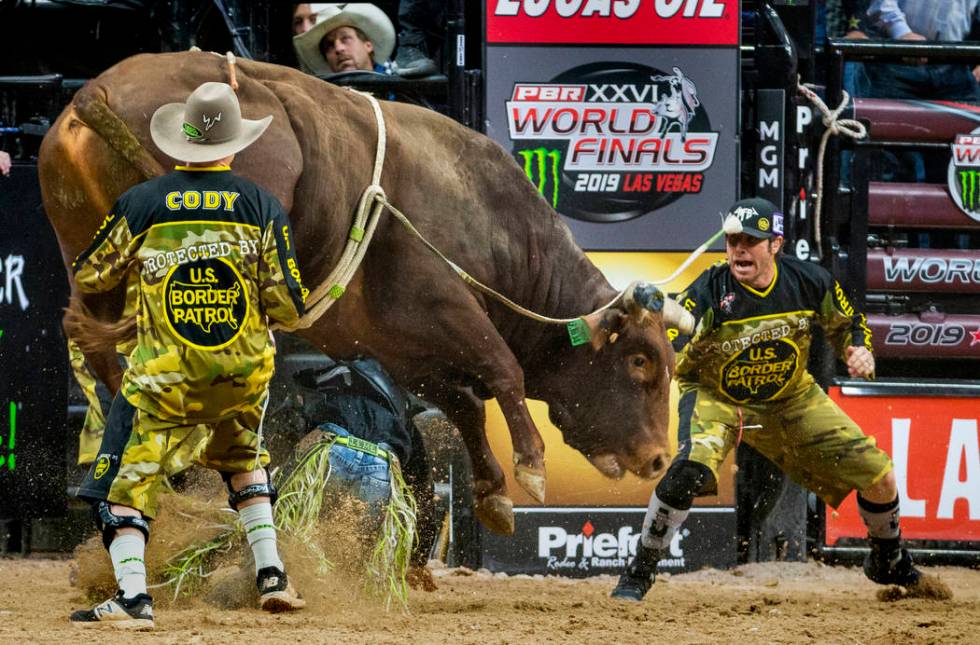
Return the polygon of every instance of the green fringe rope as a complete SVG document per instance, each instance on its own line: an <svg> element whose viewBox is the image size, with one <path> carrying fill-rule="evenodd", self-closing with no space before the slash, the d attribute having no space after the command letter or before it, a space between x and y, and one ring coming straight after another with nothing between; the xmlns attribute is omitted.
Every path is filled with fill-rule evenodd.
<svg viewBox="0 0 980 645"><path fill-rule="evenodd" d="M369 592L384 598L386 611L396 600L403 609L407 609L408 584L407 577L412 549L416 539L417 504L403 476L397 458L390 453L391 489L376 543L367 562L365 586ZM322 574L332 570L332 564L313 539L323 510L330 474L329 454L336 438L319 440L303 455L283 482L276 481L281 494L274 509L277 530L294 537L308 548L318 564L318 573ZM234 546L245 542L244 533L239 522L233 525L218 525L223 531L207 542L190 545L168 560L163 571L164 581L159 586L173 586L175 600L182 590L189 595L213 572L217 555L229 552Z"/></svg>

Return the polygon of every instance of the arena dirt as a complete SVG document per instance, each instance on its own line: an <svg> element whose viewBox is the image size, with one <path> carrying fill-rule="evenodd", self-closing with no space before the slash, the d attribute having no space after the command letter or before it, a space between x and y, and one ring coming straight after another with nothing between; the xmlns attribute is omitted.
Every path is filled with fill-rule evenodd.
<svg viewBox="0 0 980 645"><path fill-rule="evenodd" d="M829 643L894 645L909 643L980 643L980 571L945 567L928 569L954 588L955 598L949 602L915 599L884 603L875 599L877 588L856 569L822 566L816 563L773 563L749 565L729 571L707 570L660 579L645 601L636 605L613 602L607 596L615 581L607 576L585 580L502 575L436 567L437 592L412 592L410 614L386 613L358 592L359 584L335 577L314 585L304 571L296 580L312 603L309 610L289 615L267 615L255 609L224 609L197 599L157 609L157 631L147 634L103 633L83 636L66 621L70 611L87 605L78 587L68 585L70 560L5 559L0 561L0 643L66 643L82 638L97 643L406 643L486 644L495 643Z"/></svg>
<svg viewBox="0 0 980 645"><path fill-rule="evenodd" d="M253 608L256 599L251 565L241 568L239 559L248 550L241 544L220 561L220 568L190 597L173 601L163 589L154 592L157 630L146 634L101 632L93 642L103 643L410 643L414 644L569 643L768 643L915 644L980 643L980 570L946 567L925 569L954 590L951 602L908 597L899 593L880 594L881 588L866 580L858 568L828 567L815 562L751 564L727 571L707 570L673 576L663 575L643 603L624 603L607 598L616 580L609 576L581 580L536 576L510 576L431 565L437 591L410 593L410 612L386 611L378 600L363 591L359 576L358 537L354 526L358 508L337 509L316 539L336 566L322 576L305 545L284 541L281 551L294 581L309 603L307 611L271 616ZM68 560L0 559L0 643L62 643L80 639L80 631L67 622L68 613L110 595L114 587L109 560L101 544L93 539ZM151 578L159 578L159 561L190 543L214 534L215 525L227 520L214 504L185 499L165 503L147 554ZM206 481L197 484L212 499L220 499L220 482Z"/></svg>

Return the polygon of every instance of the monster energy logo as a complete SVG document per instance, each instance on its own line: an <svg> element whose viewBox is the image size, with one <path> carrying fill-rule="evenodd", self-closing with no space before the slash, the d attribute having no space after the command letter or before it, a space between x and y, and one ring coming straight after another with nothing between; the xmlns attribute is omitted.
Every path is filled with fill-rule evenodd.
<svg viewBox="0 0 980 645"><path fill-rule="evenodd" d="M963 208L967 210L976 212L980 209L978 203L978 189L980 189L980 171L973 169L967 170L958 170L958 174L960 182L960 194Z"/></svg>
<svg viewBox="0 0 980 645"><path fill-rule="evenodd" d="M203 137L203 133L197 128L193 125L185 121L182 126L183 131L186 136L191 139L199 139Z"/></svg>
<svg viewBox="0 0 980 645"><path fill-rule="evenodd" d="M552 185L551 206L557 210L559 182L559 170L562 153L558 150L551 150L542 147L534 149L517 151L524 161L524 170L527 177L536 187L539 193L546 197L545 191L550 173Z"/></svg>

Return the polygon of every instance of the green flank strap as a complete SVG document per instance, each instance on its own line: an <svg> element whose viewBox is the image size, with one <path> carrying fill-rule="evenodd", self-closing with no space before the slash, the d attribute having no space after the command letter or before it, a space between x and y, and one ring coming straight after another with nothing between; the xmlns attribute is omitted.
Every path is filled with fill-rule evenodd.
<svg viewBox="0 0 980 645"><path fill-rule="evenodd" d="M365 231L363 228L356 226L352 226L349 233L349 239L356 242L360 242L364 239Z"/></svg>
<svg viewBox="0 0 980 645"><path fill-rule="evenodd" d="M335 300L340 298L345 292L345 287L339 284L335 284L329 288L328 295L329 297Z"/></svg>
<svg viewBox="0 0 980 645"><path fill-rule="evenodd" d="M350 436L338 436L334 439L337 444L344 445L354 450L389 460L388 452L378 446L377 444L349 435Z"/></svg>

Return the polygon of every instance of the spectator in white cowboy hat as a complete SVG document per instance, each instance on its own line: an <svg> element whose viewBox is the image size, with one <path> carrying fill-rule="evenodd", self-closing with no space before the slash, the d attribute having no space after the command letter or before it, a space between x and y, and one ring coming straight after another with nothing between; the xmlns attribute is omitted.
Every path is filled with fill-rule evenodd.
<svg viewBox="0 0 980 645"><path fill-rule="evenodd" d="M355 71L372 71L391 74L391 67L389 61L395 42L395 32L391 21L383 11L374 4L329 4L317 15L317 24L306 32L294 37L293 41L298 59L305 70L316 75Z"/></svg>

